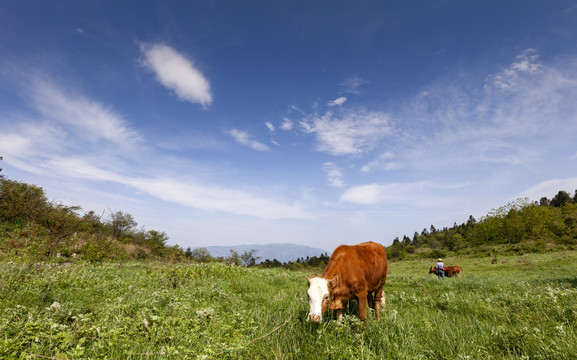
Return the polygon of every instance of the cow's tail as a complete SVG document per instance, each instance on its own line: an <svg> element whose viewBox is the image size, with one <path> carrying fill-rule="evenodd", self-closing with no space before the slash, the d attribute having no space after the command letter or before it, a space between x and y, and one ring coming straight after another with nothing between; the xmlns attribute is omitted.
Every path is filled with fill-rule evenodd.
<svg viewBox="0 0 577 360"><path fill-rule="evenodd" d="M381 310L384 310L386 307L386 295L383 290L382 296L380 301L381 303Z"/></svg>

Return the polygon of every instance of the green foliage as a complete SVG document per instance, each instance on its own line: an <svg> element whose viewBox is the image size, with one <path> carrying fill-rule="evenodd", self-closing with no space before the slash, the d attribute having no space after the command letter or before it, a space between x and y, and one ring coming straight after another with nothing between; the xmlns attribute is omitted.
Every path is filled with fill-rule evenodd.
<svg viewBox="0 0 577 360"><path fill-rule="evenodd" d="M69 206L59 203L48 201L43 189L37 186L11 180L0 177L0 251L6 252L36 260L57 255L67 256L78 255L90 261L102 261L108 259L164 259L172 261L182 261L185 253L178 247L167 247L168 236L164 232L153 230L137 229L137 224L132 215L121 211L111 212L106 219L102 220L104 214L99 216L92 211L80 215L80 206Z"/></svg>
<svg viewBox="0 0 577 360"><path fill-rule="evenodd" d="M455 224L452 228L437 229L432 225L429 232L426 228L420 234L416 233L411 241L406 235L401 242L396 238L388 249L391 260L400 260L408 258L435 258L442 254L497 252L508 253L521 253L542 252L557 249L573 249L577 244L577 204L566 192L560 191L551 202L546 198L542 198L539 204L531 202L528 198L518 199L492 211L478 221L470 215L467 222L460 225Z"/></svg>
<svg viewBox="0 0 577 360"><path fill-rule="evenodd" d="M254 266L256 265L256 261L260 259L260 257L253 255L257 252L253 248L252 250L246 251L241 254L240 257L245 267L246 266Z"/></svg>
<svg viewBox="0 0 577 360"><path fill-rule="evenodd" d="M38 217L49 205L46 197L42 188L37 186L2 178L0 181L0 219L16 226L25 221L30 221Z"/></svg>
<svg viewBox="0 0 577 360"><path fill-rule="evenodd" d="M378 323L372 313L364 325L355 315L358 305L353 301L345 311L344 322L337 322L331 312L319 326L307 323L306 272L231 266L221 262L199 264L121 263L80 263L69 266L54 264L17 264L0 261L0 358L113 359L138 358L165 359L481 359L566 359L577 352L577 269L577 251L519 256L499 256L493 264L491 256L447 258L445 262L460 264L464 270L462 278L442 281L428 274L429 260L393 262L385 287L387 306Z"/></svg>
<svg viewBox="0 0 577 360"><path fill-rule="evenodd" d="M187 257L191 258L192 259L196 262L201 263L209 262L213 260L209 251L205 247L202 247L191 250L188 247L187 253Z"/></svg>

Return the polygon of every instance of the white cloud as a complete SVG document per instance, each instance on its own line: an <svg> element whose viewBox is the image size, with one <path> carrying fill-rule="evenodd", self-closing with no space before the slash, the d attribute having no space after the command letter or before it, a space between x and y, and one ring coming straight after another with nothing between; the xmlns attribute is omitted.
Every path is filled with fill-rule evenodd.
<svg viewBox="0 0 577 360"><path fill-rule="evenodd" d="M351 187L346 190L340 197L340 201L364 205L389 204L410 204L410 206L415 206L428 205L435 202L426 195L433 186L427 182L414 182L410 183L386 183L382 184L376 183Z"/></svg>
<svg viewBox="0 0 577 360"><path fill-rule="evenodd" d="M328 104L329 107L339 106L339 107L343 105L347 100L347 98L345 97L340 97L334 100L329 101Z"/></svg>
<svg viewBox="0 0 577 360"><path fill-rule="evenodd" d="M425 90L428 96L419 95L402 105L392 117L405 128L402 149L395 150L395 154L405 160L395 162L406 167L409 162L419 167L432 166L440 169L450 162L451 169L487 166L508 165L518 167L532 166L546 159L552 150L551 141L557 144L568 142L571 137L577 135L577 84L577 67L575 62L568 61L554 66L538 63L538 53L530 49L517 56L503 71L486 77L483 85L472 89L456 81L432 85Z"/></svg>
<svg viewBox="0 0 577 360"><path fill-rule="evenodd" d="M375 184L364 185L360 186L352 187L346 190L340 197L340 201L354 203L359 204L370 205L375 204L381 201L385 191L385 186L379 184L373 183Z"/></svg>
<svg viewBox="0 0 577 360"><path fill-rule="evenodd" d="M165 44L154 44L152 45L141 45L141 51L145 57L143 64L150 70L155 73L158 80L162 85L171 90L181 99L193 103L198 103L206 108L212 103L213 99L209 83L205 76L195 67L192 61Z"/></svg>
<svg viewBox="0 0 577 360"><path fill-rule="evenodd" d="M240 130L236 129L232 129L225 132L233 137L235 141L242 145L247 146L257 151L264 152L271 150L268 146L253 139L251 134L247 132Z"/></svg>
<svg viewBox="0 0 577 360"><path fill-rule="evenodd" d="M343 174L341 169L333 163L331 162L327 162L323 164L323 169L327 175L328 180L330 185L334 187L341 188L345 186L345 185L342 179L343 178Z"/></svg>
<svg viewBox="0 0 577 360"><path fill-rule="evenodd" d="M260 197L244 191L217 186L200 185L190 181L186 182L168 178L140 177L119 174L113 170L104 170L96 164L90 163L85 159L77 157L73 158L55 158L50 160L46 168L48 172L64 173L69 177L99 182L111 182L128 186L166 201L210 212L216 211L239 215L270 219L293 218L310 218L310 214L303 210L297 205L289 205L266 198Z"/></svg>
<svg viewBox="0 0 577 360"><path fill-rule="evenodd" d="M273 133L275 130L275 126L270 122L265 122L266 127L268 128L271 133Z"/></svg>
<svg viewBox="0 0 577 360"><path fill-rule="evenodd" d="M577 176L572 178L554 179L547 180L537 184L522 192L518 197L527 197L531 200L538 201L542 197L547 197L550 199L554 197L558 192L562 190L567 191L571 195L573 195L575 190L577 190Z"/></svg>
<svg viewBox="0 0 577 360"><path fill-rule="evenodd" d="M326 152L333 155L358 155L372 149L387 135L392 134L392 125L387 114L379 112L373 112L362 109L356 109L334 113L329 111L322 115L315 114L302 120L300 123L301 130L306 133L315 134L318 143L317 148L319 151Z"/></svg>
<svg viewBox="0 0 577 360"><path fill-rule="evenodd" d="M294 123L290 120L288 118L284 118L283 121L283 123L281 125L281 129L285 131L289 131L293 129L294 125Z"/></svg>
<svg viewBox="0 0 577 360"><path fill-rule="evenodd" d="M138 189L163 200L211 212L216 211L268 219L278 219L287 218L300 219L311 218L310 214L304 211L297 205L287 205L267 198L255 196L247 192L215 186L211 187L169 179L155 178L157 179L126 179L126 183Z"/></svg>
<svg viewBox="0 0 577 360"><path fill-rule="evenodd" d="M529 74L537 72L542 66L538 61L539 56L534 49L528 49L516 57L516 61L514 62L507 68L501 72L496 74L492 78L492 85L502 90L509 90L515 88L518 84L519 78L525 74Z"/></svg>
<svg viewBox="0 0 577 360"><path fill-rule="evenodd" d="M340 83L340 87L342 92L344 93L348 93L352 94L359 95L361 94L360 87L366 83L367 83L367 81L357 76L352 76L348 78L347 78Z"/></svg>
<svg viewBox="0 0 577 360"><path fill-rule="evenodd" d="M97 102L75 93L65 93L52 83L45 81L34 82L32 91L34 106L42 115L42 119L53 124L60 123L64 124L68 130L83 138L92 142L107 141L123 147L130 147L139 144L141 140L140 135L130 127L122 117L114 111Z"/></svg>
<svg viewBox="0 0 577 360"><path fill-rule="evenodd" d="M395 157L393 153L389 152L385 152L380 154L377 158L370 162L362 166L361 171L367 173L372 171L376 169L385 170L391 170L395 169L398 165L390 161Z"/></svg>

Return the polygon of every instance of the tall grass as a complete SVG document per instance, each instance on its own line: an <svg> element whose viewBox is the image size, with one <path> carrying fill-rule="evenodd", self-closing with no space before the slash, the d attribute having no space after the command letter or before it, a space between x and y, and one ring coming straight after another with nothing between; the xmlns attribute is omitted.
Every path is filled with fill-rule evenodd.
<svg viewBox="0 0 577 360"><path fill-rule="evenodd" d="M0 263L0 358L9 359L48 357L54 359L209 359L215 358L290 359L571 359L577 354L577 252L561 252L517 257L446 259L445 263L461 265L464 269L462 278L442 281L427 273L430 263L423 261L393 262L386 286L387 306L378 323L372 315L364 324L355 316L357 305L352 302L342 323L329 318L317 326L304 321L307 310L305 273L282 270L233 267L221 264L181 265L144 264L139 263L91 265L80 263L68 267L55 264L24 264Z"/></svg>

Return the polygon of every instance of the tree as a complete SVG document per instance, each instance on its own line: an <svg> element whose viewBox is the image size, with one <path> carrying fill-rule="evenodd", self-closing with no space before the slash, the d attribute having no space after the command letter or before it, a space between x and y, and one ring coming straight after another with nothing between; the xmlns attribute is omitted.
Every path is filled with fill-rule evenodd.
<svg viewBox="0 0 577 360"><path fill-rule="evenodd" d="M46 254L50 255L57 251L59 246L62 241L73 236L78 230L82 220L77 213L81 208L78 206L66 206L62 204L50 204L49 207L45 208L43 213L39 214L38 222L48 230L48 241L46 245Z"/></svg>
<svg viewBox="0 0 577 360"><path fill-rule="evenodd" d="M137 226L137 222L136 222L131 214L122 212L123 211L116 211L118 212L111 213L108 220L107 225L111 232L114 238L121 239L127 236Z"/></svg>
<svg viewBox="0 0 577 360"><path fill-rule="evenodd" d="M569 194L565 191L559 191L557 195L551 200L551 205L556 207L560 207L567 203L572 201L572 199Z"/></svg>
<svg viewBox="0 0 577 360"><path fill-rule="evenodd" d="M154 251L157 255L166 248L166 243L169 238L165 232L160 232L156 230L150 230L145 233L144 240L147 247Z"/></svg>
<svg viewBox="0 0 577 360"><path fill-rule="evenodd" d="M550 206L550 200L546 197L541 197L540 202L539 200L539 205L542 206Z"/></svg>
<svg viewBox="0 0 577 360"><path fill-rule="evenodd" d="M39 214L45 211L50 207L43 189L37 186L6 179L0 179L0 219L13 223L20 221L31 222L38 218Z"/></svg>
<svg viewBox="0 0 577 360"><path fill-rule="evenodd" d="M240 266L242 263L242 261L238 252L232 249L230 249L230 254L228 258L224 260L226 261L225 262L231 265L235 265Z"/></svg>
<svg viewBox="0 0 577 360"><path fill-rule="evenodd" d="M205 247L201 247L195 249L190 252L190 257L195 261L201 263L210 262L212 259L210 252ZM187 252L191 249L190 248L186 250L188 251Z"/></svg>
<svg viewBox="0 0 577 360"><path fill-rule="evenodd" d="M256 261L260 259L260 257L255 257L254 255L256 252L256 250L252 249L249 251L244 251L242 255L240 255L240 257L245 267L246 266L252 266L256 265Z"/></svg>
<svg viewBox="0 0 577 360"><path fill-rule="evenodd" d="M403 244L408 245L411 243L411 239L406 235L404 235L403 238Z"/></svg>

